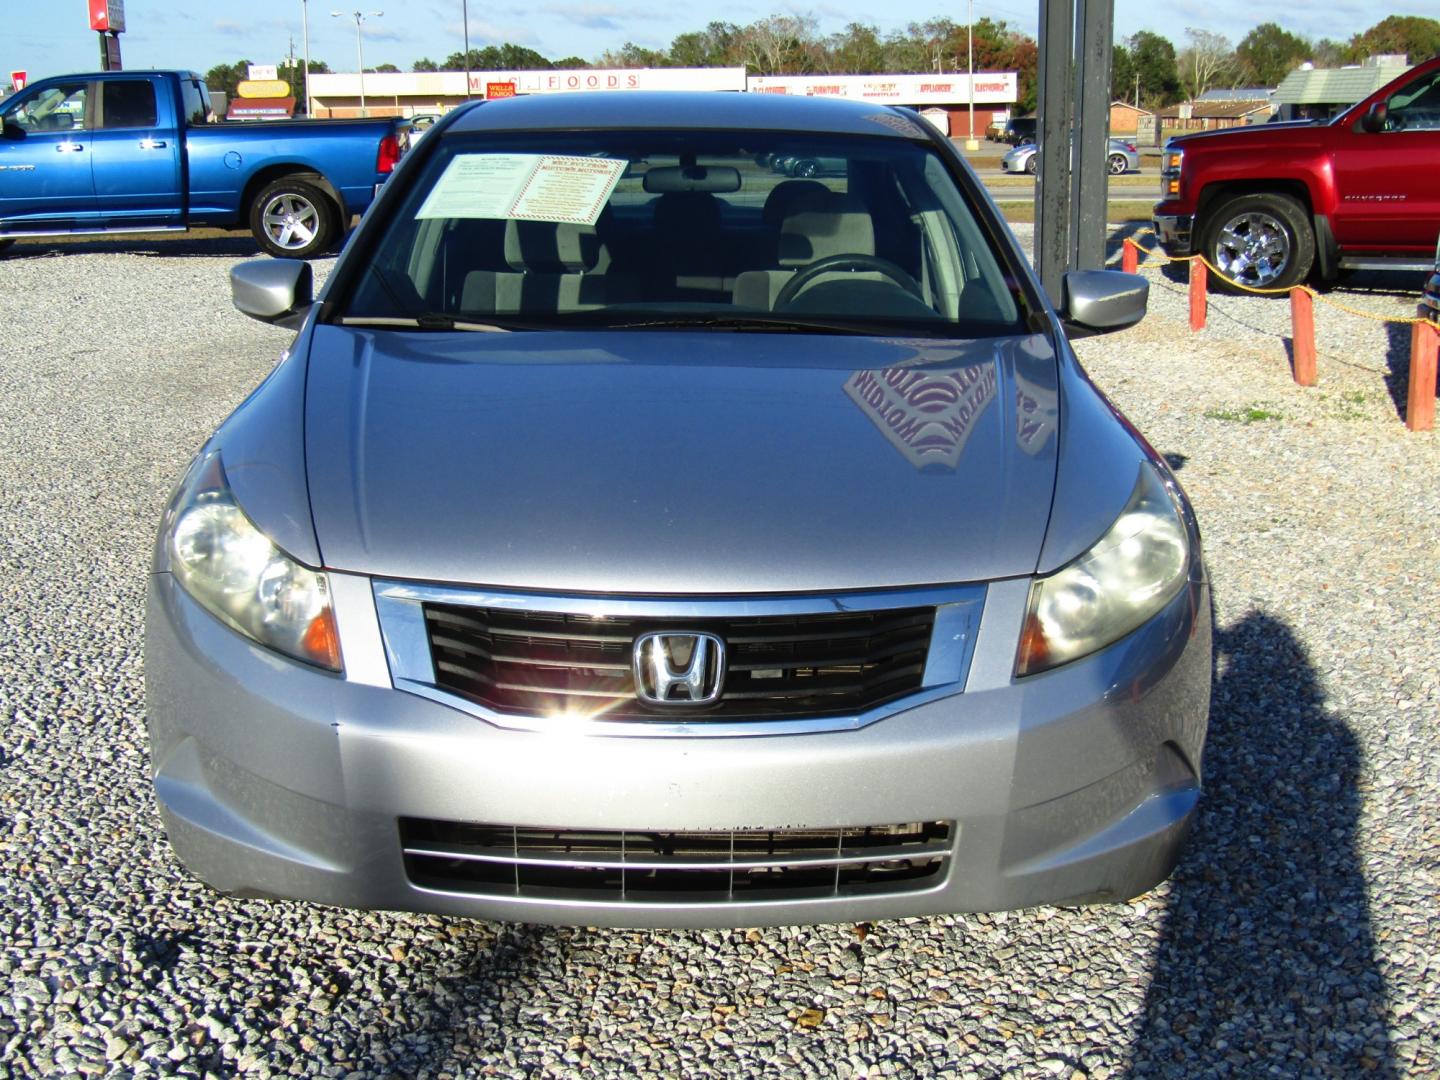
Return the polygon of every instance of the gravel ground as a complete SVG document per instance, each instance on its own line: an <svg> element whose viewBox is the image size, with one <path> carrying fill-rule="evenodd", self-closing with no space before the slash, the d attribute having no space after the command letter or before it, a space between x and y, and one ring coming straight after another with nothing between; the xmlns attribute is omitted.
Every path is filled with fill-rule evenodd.
<svg viewBox="0 0 1440 1080"><path fill-rule="evenodd" d="M1440 1071L1440 918L1437 913L1440 693L1431 645L1440 590L1440 440L1401 425L1406 333L1322 308L1319 388L1298 389L1288 377L1284 301L1215 297L1207 331L1186 330L1183 284L1152 268L1152 315L1137 328L1079 346L1094 377L1177 466L1202 518L1215 585L1219 660L1201 821L1174 879L1128 905L747 932L635 932L549 929L222 898L186 876L164 842L147 778L141 648L142 591L152 530L165 495L198 443L266 372L289 335L244 319L229 308L226 272L247 242L19 246L3 262L0 347L0 619L0 975L0 1075L725 1076L1433 1076ZM1375 274L1336 298L1389 316L1411 313L1410 281Z"/></svg>

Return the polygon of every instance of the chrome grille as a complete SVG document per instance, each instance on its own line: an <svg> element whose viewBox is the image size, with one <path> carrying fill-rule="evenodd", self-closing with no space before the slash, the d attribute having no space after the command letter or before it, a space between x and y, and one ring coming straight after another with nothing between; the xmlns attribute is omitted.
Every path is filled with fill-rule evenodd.
<svg viewBox="0 0 1440 1080"><path fill-rule="evenodd" d="M675 708L649 706L636 699L632 668L633 645L639 634L655 631L706 631L725 640L728 655L723 693L714 705L685 710L686 719L787 719L855 714L911 693L921 688L934 618L934 607L792 615L708 618L612 617L569 613L426 603L422 606L437 686L502 713L544 716L562 714L598 715L610 720L675 720Z"/></svg>
<svg viewBox="0 0 1440 1080"><path fill-rule="evenodd" d="M715 902L777 898L812 898L911 891L938 885L953 847L953 823L944 821L826 829L646 832L609 830L560 830L402 818L399 824L407 876L418 887L480 895L553 899L612 899L639 903L668 901Z"/></svg>

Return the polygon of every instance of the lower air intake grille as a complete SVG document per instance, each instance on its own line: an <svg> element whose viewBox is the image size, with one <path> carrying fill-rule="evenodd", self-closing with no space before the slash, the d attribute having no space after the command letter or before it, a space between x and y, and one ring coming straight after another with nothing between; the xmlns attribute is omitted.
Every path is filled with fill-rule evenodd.
<svg viewBox="0 0 1440 1080"><path fill-rule="evenodd" d="M931 887L939 882L952 847L953 823L929 822L851 828L677 832L581 831L400 819L400 832L407 874L413 885L437 890L491 896L643 902L715 902L896 893Z"/></svg>
<svg viewBox="0 0 1440 1080"><path fill-rule="evenodd" d="M743 618L601 618L582 615L425 603L424 614L437 686L503 713L542 716L562 714L594 715L609 720L675 720L681 712L689 720L794 719L857 714L921 689L934 618L934 607ZM682 710L645 705L636 698L632 664L635 639L646 632L702 631L723 639L726 653L722 696L714 704Z"/></svg>

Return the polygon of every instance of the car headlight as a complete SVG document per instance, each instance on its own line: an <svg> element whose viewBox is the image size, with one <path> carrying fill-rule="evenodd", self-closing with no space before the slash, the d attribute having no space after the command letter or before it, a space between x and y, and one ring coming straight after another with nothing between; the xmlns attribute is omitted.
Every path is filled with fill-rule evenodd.
<svg viewBox="0 0 1440 1080"><path fill-rule="evenodd" d="M168 515L166 544L171 572L188 594L213 615L253 641L307 663L337 671L341 668L338 636L325 574L298 563L278 548L248 519L231 492L218 454L212 454L197 463Z"/></svg>
<svg viewBox="0 0 1440 1080"><path fill-rule="evenodd" d="M1127 506L1100 540L1081 556L1054 574L1036 580L1031 587L1028 612L1017 661L1017 676L1035 674L1089 654L1115 642L1154 616L1177 594L1187 580L1190 561L1188 530L1177 502L1153 465L1145 462Z"/></svg>

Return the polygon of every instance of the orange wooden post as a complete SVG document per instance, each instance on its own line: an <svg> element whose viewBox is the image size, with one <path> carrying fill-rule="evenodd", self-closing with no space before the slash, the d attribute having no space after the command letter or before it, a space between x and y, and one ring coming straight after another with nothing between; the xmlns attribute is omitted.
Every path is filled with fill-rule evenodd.
<svg viewBox="0 0 1440 1080"><path fill-rule="evenodd" d="M1133 274L1138 272L1138 257L1139 249L1133 240L1127 237L1122 243L1122 271Z"/></svg>
<svg viewBox="0 0 1440 1080"><path fill-rule="evenodd" d="M1199 258L1192 258L1189 262L1189 316L1191 330L1201 330L1206 326L1208 278L1207 267Z"/></svg>
<svg viewBox="0 0 1440 1080"><path fill-rule="evenodd" d="M1409 384L1406 419L1407 428L1411 430L1431 430L1434 425L1437 383L1437 354L1440 350L1440 325L1429 322L1413 324L1409 372Z"/></svg>
<svg viewBox="0 0 1440 1080"><path fill-rule="evenodd" d="M1293 377L1296 383L1303 386L1315 386L1317 379L1313 296L1304 288L1293 288L1290 293L1292 321Z"/></svg>

